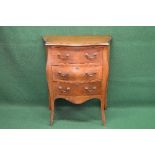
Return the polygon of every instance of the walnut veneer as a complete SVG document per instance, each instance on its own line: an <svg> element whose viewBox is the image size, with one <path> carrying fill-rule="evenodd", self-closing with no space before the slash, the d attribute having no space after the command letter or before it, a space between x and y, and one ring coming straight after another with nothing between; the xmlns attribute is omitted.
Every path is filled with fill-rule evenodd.
<svg viewBox="0 0 155 155"><path fill-rule="evenodd" d="M59 98L63 98L75 104L80 104L90 99L96 98L101 101L101 108L102 120L104 124L106 123L104 110L106 109L107 105L106 99L109 69L109 57L111 36L105 35L99 36L44 36L47 58L46 69L47 80L48 82L50 108L51 112L50 121L51 125L53 123L54 115L54 103L55 99Z"/></svg>

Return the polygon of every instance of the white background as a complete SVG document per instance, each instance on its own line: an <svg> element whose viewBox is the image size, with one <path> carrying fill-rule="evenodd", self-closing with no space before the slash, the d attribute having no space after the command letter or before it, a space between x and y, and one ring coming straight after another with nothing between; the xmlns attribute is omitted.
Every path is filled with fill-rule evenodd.
<svg viewBox="0 0 155 155"><path fill-rule="evenodd" d="M105 130L99 129L91 130L79 129L69 130L71 129L66 130L60 129L55 130L49 129L45 130L28 130L1 130L0 135L0 154L3 155L31 155L29 154L38 155L78 155L110 155L108 154L117 155L154 155L155 153L154 149L155 143L155 132L152 130L128 130L130 129L124 130Z"/></svg>
<svg viewBox="0 0 155 155"><path fill-rule="evenodd" d="M136 26L139 25L155 25L155 9L154 0L41 0L43 1L37 0L0 0L0 25L27 25L54 26L66 25L75 26L99 26L108 25L106 26L115 25L127 25L125 26L132 25Z"/></svg>
<svg viewBox="0 0 155 155"><path fill-rule="evenodd" d="M41 1L37 0L5 0L0 2L0 25L4 26L8 25L13 26L155 26L155 6L153 0L142 1L142 0L77 0L45 0ZM98 129L92 130L48 130L4 130L0 129L0 155L27 155L31 154L36 155L48 154L53 155L57 154L66 155L80 155L84 154L97 155L117 154L121 155L148 154L155 154L154 148L155 146L155 130L142 130L138 129L134 130L96 130Z"/></svg>

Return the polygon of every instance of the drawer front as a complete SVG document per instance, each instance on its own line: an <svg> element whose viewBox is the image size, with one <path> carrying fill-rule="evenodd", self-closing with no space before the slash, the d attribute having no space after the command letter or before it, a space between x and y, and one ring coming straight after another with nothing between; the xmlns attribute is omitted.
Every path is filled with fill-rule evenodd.
<svg viewBox="0 0 155 155"><path fill-rule="evenodd" d="M65 66L52 66L53 74L52 72L53 76L53 80L56 81L62 80L63 81L85 81L83 82L88 81L86 82L93 81L97 81L102 80L102 66L91 66L85 65L87 66L83 65L67 65Z"/></svg>
<svg viewBox="0 0 155 155"><path fill-rule="evenodd" d="M80 96L97 95L100 95L102 92L101 86L101 82L97 82L83 83L75 83L59 82L53 82L54 90L56 95L64 95L69 96L73 95Z"/></svg>
<svg viewBox="0 0 155 155"><path fill-rule="evenodd" d="M50 51L49 53L50 55L51 63L52 65L65 64L69 63L70 64L77 64L90 63L101 64L102 62L102 54L103 46L102 48L100 47L49 47Z"/></svg>

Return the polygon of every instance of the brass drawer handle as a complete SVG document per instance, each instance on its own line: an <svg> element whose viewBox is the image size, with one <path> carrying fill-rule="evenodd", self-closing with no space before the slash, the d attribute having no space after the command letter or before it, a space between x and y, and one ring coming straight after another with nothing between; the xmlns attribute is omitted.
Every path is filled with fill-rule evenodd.
<svg viewBox="0 0 155 155"><path fill-rule="evenodd" d="M63 78L66 78L70 75L67 73L63 73L60 71L59 70L58 75Z"/></svg>
<svg viewBox="0 0 155 155"><path fill-rule="evenodd" d="M96 75L96 72L88 73L87 71L85 74L86 77L92 77Z"/></svg>
<svg viewBox="0 0 155 155"><path fill-rule="evenodd" d="M65 60L69 58L70 54L61 55L60 53L56 56L60 59Z"/></svg>
<svg viewBox="0 0 155 155"><path fill-rule="evenodd" d="M86 53L85 52L85 57L88 59L95 59L97 55L97 53L90 54Z"/></svg>
<svg viewBox="0 0 155 155"><path fill-rule="evenodd" d="M62 86L58 86L59 91L61 91L63 93L68 93L70 91L70 87L64 88Z"/></svg>
<svg viewBox="0 0 155 155"><path fill-rule="evenodd" d="M96 90L96 86L91 87L87 87L87 85L84 89L89 92L92 92Z"/></svg>

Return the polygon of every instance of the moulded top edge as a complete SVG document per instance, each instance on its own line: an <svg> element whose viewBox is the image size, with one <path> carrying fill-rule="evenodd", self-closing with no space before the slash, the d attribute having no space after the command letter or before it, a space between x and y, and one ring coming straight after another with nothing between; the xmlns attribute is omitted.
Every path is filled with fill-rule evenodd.
<svg viewBox="0 0 155 155"><path fill-rule="evenodd" d="M64 45L71 46L81 46L98 45L110 45L110 42L112 38L110 35L91 35L93 36L89 35L91 36L44 36L43 39L45 43L45 45L62 45L66 46Z"/></svg>

